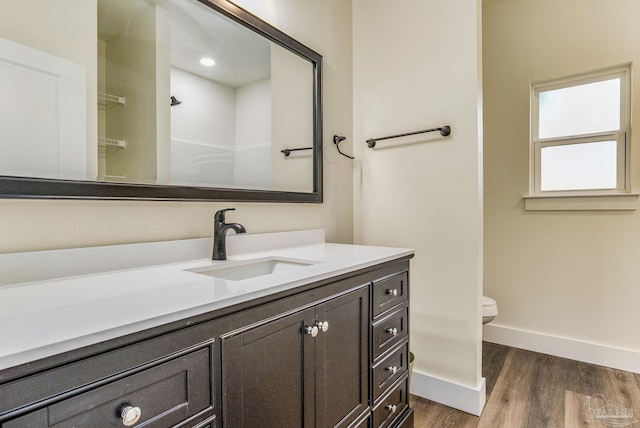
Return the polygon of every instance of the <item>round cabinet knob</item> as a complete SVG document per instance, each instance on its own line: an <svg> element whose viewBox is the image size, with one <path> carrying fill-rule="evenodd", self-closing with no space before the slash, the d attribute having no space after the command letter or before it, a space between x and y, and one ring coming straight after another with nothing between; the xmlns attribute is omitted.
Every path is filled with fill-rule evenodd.
<svg viewBox="0 0 640 428"><path fill-rule="evenodd" d="M389 366L385 368L385 370L392 373L392 374L396 374L398 371L398 367L396 366Z"/></svg>
<svg viewBox="0 0 640 428"><path fill-rule="evenodd" d="M398 332L397 328L388 328L384 331L387 333L393 336L395 336L399 333Z"/></svg>
<svg viewBox="0 0 640 428"><path fill-rule="evenodd" d="M395 413L397 410L397 405L394 405L388 404L384 407L392 413Z"/></svg>
<svg viewBox="0 0 640 428"><path fill-rule="evenodd" d="M386 294L393 297L397 297L398 295L398 290L394 288L395 289L388 289L386 290Z"/></svg>
<svg viewBox="0 0 640 428"><path fill-rule="evenodd" d="M321 322L322 321L317 321L315 324L315 326L323 332L327 332L329 328L329 324L327 321Z"/></svg>
<svg viewBox="0 0 640 428"><path fill-rule="evenodd" d="M122 409L121 414L122 421L123 425L128 427L134 425L138 422L141 417L142 413L140 407L127 406Z"/></svg>
<svg viewBox="0 0 640 428"><path fill-rule="evenodd" d="M305 326L304 330L305 334L310 335L315 338L318 334L319 330L317 326Z"/></svg>

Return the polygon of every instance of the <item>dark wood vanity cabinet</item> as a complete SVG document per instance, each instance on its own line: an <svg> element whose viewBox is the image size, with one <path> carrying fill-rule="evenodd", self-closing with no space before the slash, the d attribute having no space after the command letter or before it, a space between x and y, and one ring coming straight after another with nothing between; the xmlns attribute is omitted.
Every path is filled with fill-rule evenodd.
<svg viewBox="0 0 640 428"><path fill-rule="evenodd" d="M408 259L405 258L224 309L85 348L0 372L0 428L77 427L115 427L270 428L334 427L353 428L405 428L413 426L413 415L408 402Z"/></svg>
<svg viewBox="0 0 640 428"><path fill-rule="evenodd" d="M307 427L347 427L368 409L369 388L368 377L368 334L369 288L365 286L307 309L243 329L230 336L221 338L222 360L223 421L225 426L249 428L256 427L292 428Z"/></svg>

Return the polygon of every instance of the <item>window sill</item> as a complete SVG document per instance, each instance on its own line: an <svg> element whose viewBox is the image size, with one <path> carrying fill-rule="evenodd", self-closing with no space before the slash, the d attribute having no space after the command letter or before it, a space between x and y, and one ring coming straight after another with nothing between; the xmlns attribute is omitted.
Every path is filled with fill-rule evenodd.
<svg viewBox="0 0 640 428"><path fill-rule="evenodd" d="M526 211L587 211L610 210L636 210L639 193L622 193L620 194L605 194L573 195L569 196L565 195L528 195L524 196L524 207Z"/></svg>

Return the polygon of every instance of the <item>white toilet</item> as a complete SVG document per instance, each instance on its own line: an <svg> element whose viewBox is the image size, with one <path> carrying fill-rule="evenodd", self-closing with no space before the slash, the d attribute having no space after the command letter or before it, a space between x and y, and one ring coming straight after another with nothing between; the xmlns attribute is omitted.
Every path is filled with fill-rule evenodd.
<svg viewBox="0 0 640 428"><path fill-rule="evenodd" d="M497 304L495 300L486 296L482 296L482 316L483 314L482 324L486 324L490 322L498 315L498 311Z"/></svg>

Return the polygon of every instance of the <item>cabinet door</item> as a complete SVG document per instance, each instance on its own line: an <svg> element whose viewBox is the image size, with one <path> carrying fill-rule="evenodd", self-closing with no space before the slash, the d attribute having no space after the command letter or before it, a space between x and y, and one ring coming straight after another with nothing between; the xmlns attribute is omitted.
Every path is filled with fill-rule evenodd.
<svg viewBox="0 0 640 428"><path fill-rule="evenodd" d="M317 319L328 324L328 328L325 332L321 330L316 340L317 391L316 395L317 427L345 427L351 424L368 409L369 381L368 375L369 345L368 325L369 321L369 289L366 287L331 300L317 307Z"/></svg>
<svg viewBox="0 0 640 428"><path fill-rule="evenodd" d="M315 385L314 366L315 338L304 333L307 323L312 323L315 316L315 309L307 309L266 323L221 340L222 359L223 427L264 428L297 428L314 426L314 397Z"/></svg>

